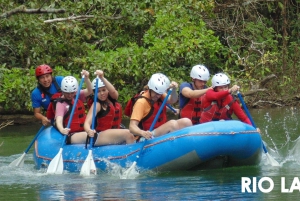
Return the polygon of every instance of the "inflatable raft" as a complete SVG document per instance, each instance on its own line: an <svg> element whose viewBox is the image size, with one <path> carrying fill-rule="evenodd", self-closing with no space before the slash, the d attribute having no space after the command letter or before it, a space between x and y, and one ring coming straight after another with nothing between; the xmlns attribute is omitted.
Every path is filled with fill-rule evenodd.
<svg viewBox="0 0 300 201"><path fill-rule="evenodd" d="M95 147L92 148L93 157L97 168L106 172L112 163L124 168L129 168L136 160L138 169L142 172L147 170L158 171L171 171L194 170L209 168L218 168L235 166L256 165L260 163L262 152L262 141L261 136L254 127L236 120L218 121L210 122L189 127L146 141L127 145L110 145ZM62 143L63 137L54 127L48 127L41 132L35 143L34 159L37 169L46 168L50 162L56 155L61 147ZM89 146L87 150L84 143L75 145L64 145L62 154L64 167L64 170L71 172L80 172L83 163L87 157Z"/></svg>

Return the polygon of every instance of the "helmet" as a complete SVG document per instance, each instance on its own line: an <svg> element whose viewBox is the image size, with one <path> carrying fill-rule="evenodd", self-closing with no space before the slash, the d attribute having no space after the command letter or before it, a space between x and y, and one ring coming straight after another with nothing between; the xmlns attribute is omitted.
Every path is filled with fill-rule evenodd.
<svg viewBox="0 0 300 201"><path fill-rule="evenodd" d="M67 76L63 78L61 85L61 90L64 92L70 93L72 92L76 92L78 89L78 83L76 79L77 78L75 78L72 76Z"/></svg>
<svg viewBox="0 0 300 201"><path fill-rule="evenodd" d="M190 73L190 77L192 77L194 79L198 79L203 81L207 81L208 80L210 75L208 69L203 65L195 65L192 69Z"/></svg>
<svg viewBox="0 0 300 201"><path fill-rule="evenodd" d="M157 73L152 75L148 83L149 89L153 90L154 91L159 94L161 94L165 93L168 88L170 84L170 83L169 79L163 74L161 73Z"/></svg>
<svg viewBox="0 0 300 201"><path fill-rule="evenodd" d="M49 65L43 64L39 66L35 69L35 73L36 77L38 77L45 74L49 74L52 73L52 69Z"/></svg>
<svg viewBox="0 0 300 201"><path fill-rule="evenodd" d="M98 88L103 87L106 85L102 82L102 80L98 78L98 84ZM92 88L94 91L96 84L96 80L97 78L95 78L92 82Z"/></svg>
<svg viewBox="0 0 300 201"><path fill-rule="evenodd" d="M230 84L230 78L229 80L228 76L223 73L217 73L219 74L215 74L212 79L212 87L215 88L217 86L222 86Z"/></svg>

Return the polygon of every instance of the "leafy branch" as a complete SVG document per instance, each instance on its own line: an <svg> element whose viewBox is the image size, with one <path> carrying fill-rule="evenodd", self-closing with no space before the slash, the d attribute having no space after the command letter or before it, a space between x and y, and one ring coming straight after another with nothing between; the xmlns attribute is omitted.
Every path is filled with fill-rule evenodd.
<svg viewBox="0 0 300 201"><path fill-rule="evenodd" d="M36 9L28 9L23 5L20 6L9 11L4 13L0 16L0 18L8 18L13 15L15 14L22 13L33 14L50 13L64 13L66 12L65 9L40 9L42 8Z"/></svg>

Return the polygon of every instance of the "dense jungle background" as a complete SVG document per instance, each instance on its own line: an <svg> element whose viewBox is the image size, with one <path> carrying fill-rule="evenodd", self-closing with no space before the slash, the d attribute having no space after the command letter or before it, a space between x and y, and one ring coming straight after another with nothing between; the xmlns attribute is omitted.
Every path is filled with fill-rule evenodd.
<svg viewBox="0 0 300 201"><path fill-rule="evenodd" d="M55 69L55 75L72 75L80 79L80 70L85 69L92 73L97 69L101 69L105 72L105 76L115 85L120 94L119 100L124 107L129 99L146 84L152 73L161 72L179 83L190 80L189 73L192 66L196 64L203 64L209 68L211 75L220 72L225 72L230 76L232 84L237 84L241 86L241 90L249 107L260 107L297 105L300 98L299 88L300 76L299 50L300 32L299 14L300 0L198 0L87 0L83 1L75 0L56 1L42 0L0 0L0 114L32 114L30 95L31 91L36 85L36 79L34 75L34 68L43 63L48 64Z"/></svg>

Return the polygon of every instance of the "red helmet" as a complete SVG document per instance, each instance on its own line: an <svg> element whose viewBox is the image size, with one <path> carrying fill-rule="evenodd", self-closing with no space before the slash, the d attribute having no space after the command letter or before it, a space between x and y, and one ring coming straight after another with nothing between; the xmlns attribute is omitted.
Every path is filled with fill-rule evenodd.
<svg viewBox="0 0 300 201"><path fill-rule="evenodd" d="M37 77L38 77L45 74L49 74L52 73L52 69L49 65L43 64L39 66L38 66L35 71L36 78Z"/></svg>

